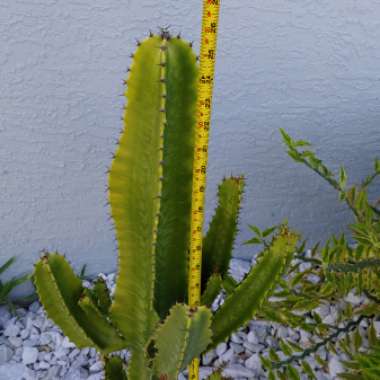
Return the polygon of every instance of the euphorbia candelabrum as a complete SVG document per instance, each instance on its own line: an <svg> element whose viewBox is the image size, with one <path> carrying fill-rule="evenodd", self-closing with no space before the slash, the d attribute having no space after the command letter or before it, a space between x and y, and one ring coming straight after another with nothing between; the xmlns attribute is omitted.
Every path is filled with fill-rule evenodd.
<svg viewBox="0 0 380 380"><path fill-rule="evenodd" d="M198 68L195 55L189 43L164 31L159 35L151 35L137 46L129 72L126 92L127 104L124 115L124 128L109 173L109 200L117 237L119 261L115 293L112 298L102 280L97 280L92 289L85 289L63 256L56 253L47 254L36 264L34 277L39 296L49 316L78 347L94 347L103 355L107 380L176 379L180 371L184 370L191 360L224 340L234 331L251 319L271 292L290 259L298 239L296 234L283 227L259 256L257 263L239 285L228 276L228 268L235 236L244 181L242 177L225 178L219 186L217 209L204 239L202 271L202 305L192 310L187 305L188 256L190 224ZM227 293L226 301L215 313L209 307L223 288ZM132 355L127 367L117 355L108 354L127 348Z"/></svg>

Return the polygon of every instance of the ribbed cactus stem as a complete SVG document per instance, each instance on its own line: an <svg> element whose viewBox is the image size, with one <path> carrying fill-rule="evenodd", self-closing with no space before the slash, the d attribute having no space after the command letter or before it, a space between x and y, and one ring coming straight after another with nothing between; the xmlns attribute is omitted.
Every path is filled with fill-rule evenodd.
<svg viewBox="0 0 380 380"><path fill-rule="evenodd" d="M133 57L126 93L127 103L124 116L125 126L109 173L109 196L119 249L119 269L114 300L110 312L112 318L127 340L134 343L132 348L144 347L157 319L155 309L161 317L165 317L173 304L186 299L187 255L191 206L191 193L195 116L197 71L195 56L187 42L173 38L165 31L159 36L152 36L140 43Z"/></svg>
<svg viewBox="0 0 380 380"><path fill-rule="evenodd" d="M163 95L163 103L161 109L166 117L163 137L162 176L161 203L156 251L155 307L162 319L166 316L171 306L178 302L186 301L187 281L187 253L189 242L191 203L191 190L193 159L195 118L197 65L194 54L186 42L177 38L171 38L168 33L164 32L162 37L166 37L165 61L162 61L162 79L165 84L166 91Z"/></svg>
<svg viewBox="0 0 380 380"><path fill-rule="evenodd" d="M218 188L218 204L206 235L203 242L202 282L202 290L206 288L208 280L213 274L219 273L222 278L227 274L236 235L238 231L238 221L245 179L241 176L224 178Z"/></svg>
<svg viewBox="0 0 380 380"><path fill-rule="evenodd" d="M115 323L134 347L143 347L151 332L150 324L153 319L153 304L155 273L154 247L157 239L158 216L160 208L160 198L162 169L160 165L162 158L162 133L164 125L163 120L164 115L160 112L164 85L161 81L161 62L164 52L161 48L163 41L158 37L151 37L142 42L136 51L128 77L128 86L125 94L128 100L124 115L124 129L110 170L109 181L109 197L114 220L119 251L119 268L114 300L110 312Z"/></svg>

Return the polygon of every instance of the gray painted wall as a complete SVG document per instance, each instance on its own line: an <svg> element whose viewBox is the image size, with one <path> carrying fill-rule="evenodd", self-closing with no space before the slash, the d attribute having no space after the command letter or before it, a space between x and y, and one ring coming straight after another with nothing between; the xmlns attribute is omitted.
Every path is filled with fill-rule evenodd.
<svg viewBox="0 0 380 380"><path fill-rule="evenodd" d="M106 172L121 124L122 80L137 38L145 36L149 28L170 25L173 32L179 31L191 41L199 39L201 1L147 0L1 0L0 8L0 260L16 255L20 258L12 273L29 270L43 248L64 252L78 266L88 262L90 273L114 270L116 261L115 243L106 205ZM248 179L240 234L234 254L249 257L253 252L240 244L251 235L246 226L250 222L265 227L288 217L290 222L312 241L325 238L331 233L340 231L349 218L347 210L337 202L337 196L325 183L306 169L295 164L287 157L280 141L278 130L281 126L297 137L311 139L326 162L334 167L345 162L352 180L358 180L371 169L370 159L379 153L380 133L380 0L224 0L222 6L214 113L209 160L208 215L215 205L214 196L218 180L224 175L245 173Z"/></svg>

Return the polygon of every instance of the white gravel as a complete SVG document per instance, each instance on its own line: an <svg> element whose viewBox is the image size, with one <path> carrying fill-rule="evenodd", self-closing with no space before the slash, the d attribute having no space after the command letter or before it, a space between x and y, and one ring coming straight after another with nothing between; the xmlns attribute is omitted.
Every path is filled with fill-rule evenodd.
<svg viewBox="0 0 380 380"><path fill-rule="evenodd" d="M39 302L35 302L27 309L17 309L17 316L12 316L5 307L0 307L0 380L78 380L82 379L93 380L100 380L104 379L102 364L94 349L77 349L46 316ZM228 342L219 344L215 349L205 354L202 359L201 378L206 378L217 368L223 370L223 375L237 380L252 379L266 379L267 377L261 365L259 354L266 356L269 348L277 349L277 337L286 338L305 345L309 343L309 334L302 331L298 332L273 323L258 321L251 321L247 327L235 333ZM312 368L318 368L318 380L324 380L335 379L337 374L343 370L338 356L334 355L329 357L325 351L321 349L320 356L325 356L328 364L323 371L311 356L308 360ZM231 274L239 280L249 269L251 263L239 260L232 260L231 267ZM325 323L334 323L337 316L337 311L334 307L324 306L318 310ZM114 288L115 274L101 275L106 281L110 289ZM351 295L350 303L361 303L361 298ZM380 331L380 322L376 322L376 329ZM180 379L185 379L186 372L180 375ZM283 357L282 353L278 351L278 356ZM91 285L87 282L85 286Z"/></svg>

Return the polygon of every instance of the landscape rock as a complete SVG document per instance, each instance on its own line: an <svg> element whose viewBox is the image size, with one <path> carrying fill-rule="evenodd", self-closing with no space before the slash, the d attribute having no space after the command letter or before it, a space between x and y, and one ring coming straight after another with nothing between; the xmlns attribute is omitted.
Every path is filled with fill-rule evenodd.
<svg viewBox="0 0 380 380"><path fill-rule="evenodd" d="M338 374L344 371L344 369L339 359L336 355L332 355L329 359L329 361L328 363L330 375L333 377L337 377Z"/></svg>
<svg viewBox="0 0 380 380"><path fill-rule="evenodd" d="M2 365L6 363L12 358L13 354L13 350L4 344L3 344L1 345L0 346L0 365Z"/></svg>
<svg viewBox="0 0 380 380"><path fill-rule="evenodd" d="M25 366L19 363L9 363L0 366L0 380L21 380L25 372Z"/></svg>
<svg viewBox="0 0 380 380"><path fill-rule="evenodd" d="M224 343L220 343L216 348L216 355L219 357L224 354L224 353L227 349L227 344L223 342Z"/></svg>
<svg viewBox="0 0 380 380"><path fill-rule="evenodd" d="M261 366L261 361L259 355L255 353L251 356L245 362L245 366L249 369L254 370L258 370Z"/></svg>
<svg viewBox="0 0 380 380"><path fill-rule="evenodd" d="M244 377L250 379L251 379L255 376L255 372L241 365L236 364L238 365L232 365L227 367L223 369L223 376L230 377L233 379L235 379L239 377Z"/></svg>
<svg viewBox="0 0 380 380"><path fill-rule="evenodd" d="M8 323L8 324L5 330L4 331L4 336L10 337L14 337L18 335L20 331L20 328L16 325L18 324L12 323Z"/></svg>
<svg viewBox="0 0 380 380"><path fill-rule="evenodd" d="M38 355L38 349L34 347L30 347L26 346L28 347L24 347L22 355L22 363L25 365L31 364L36 362Z"/></svg>

